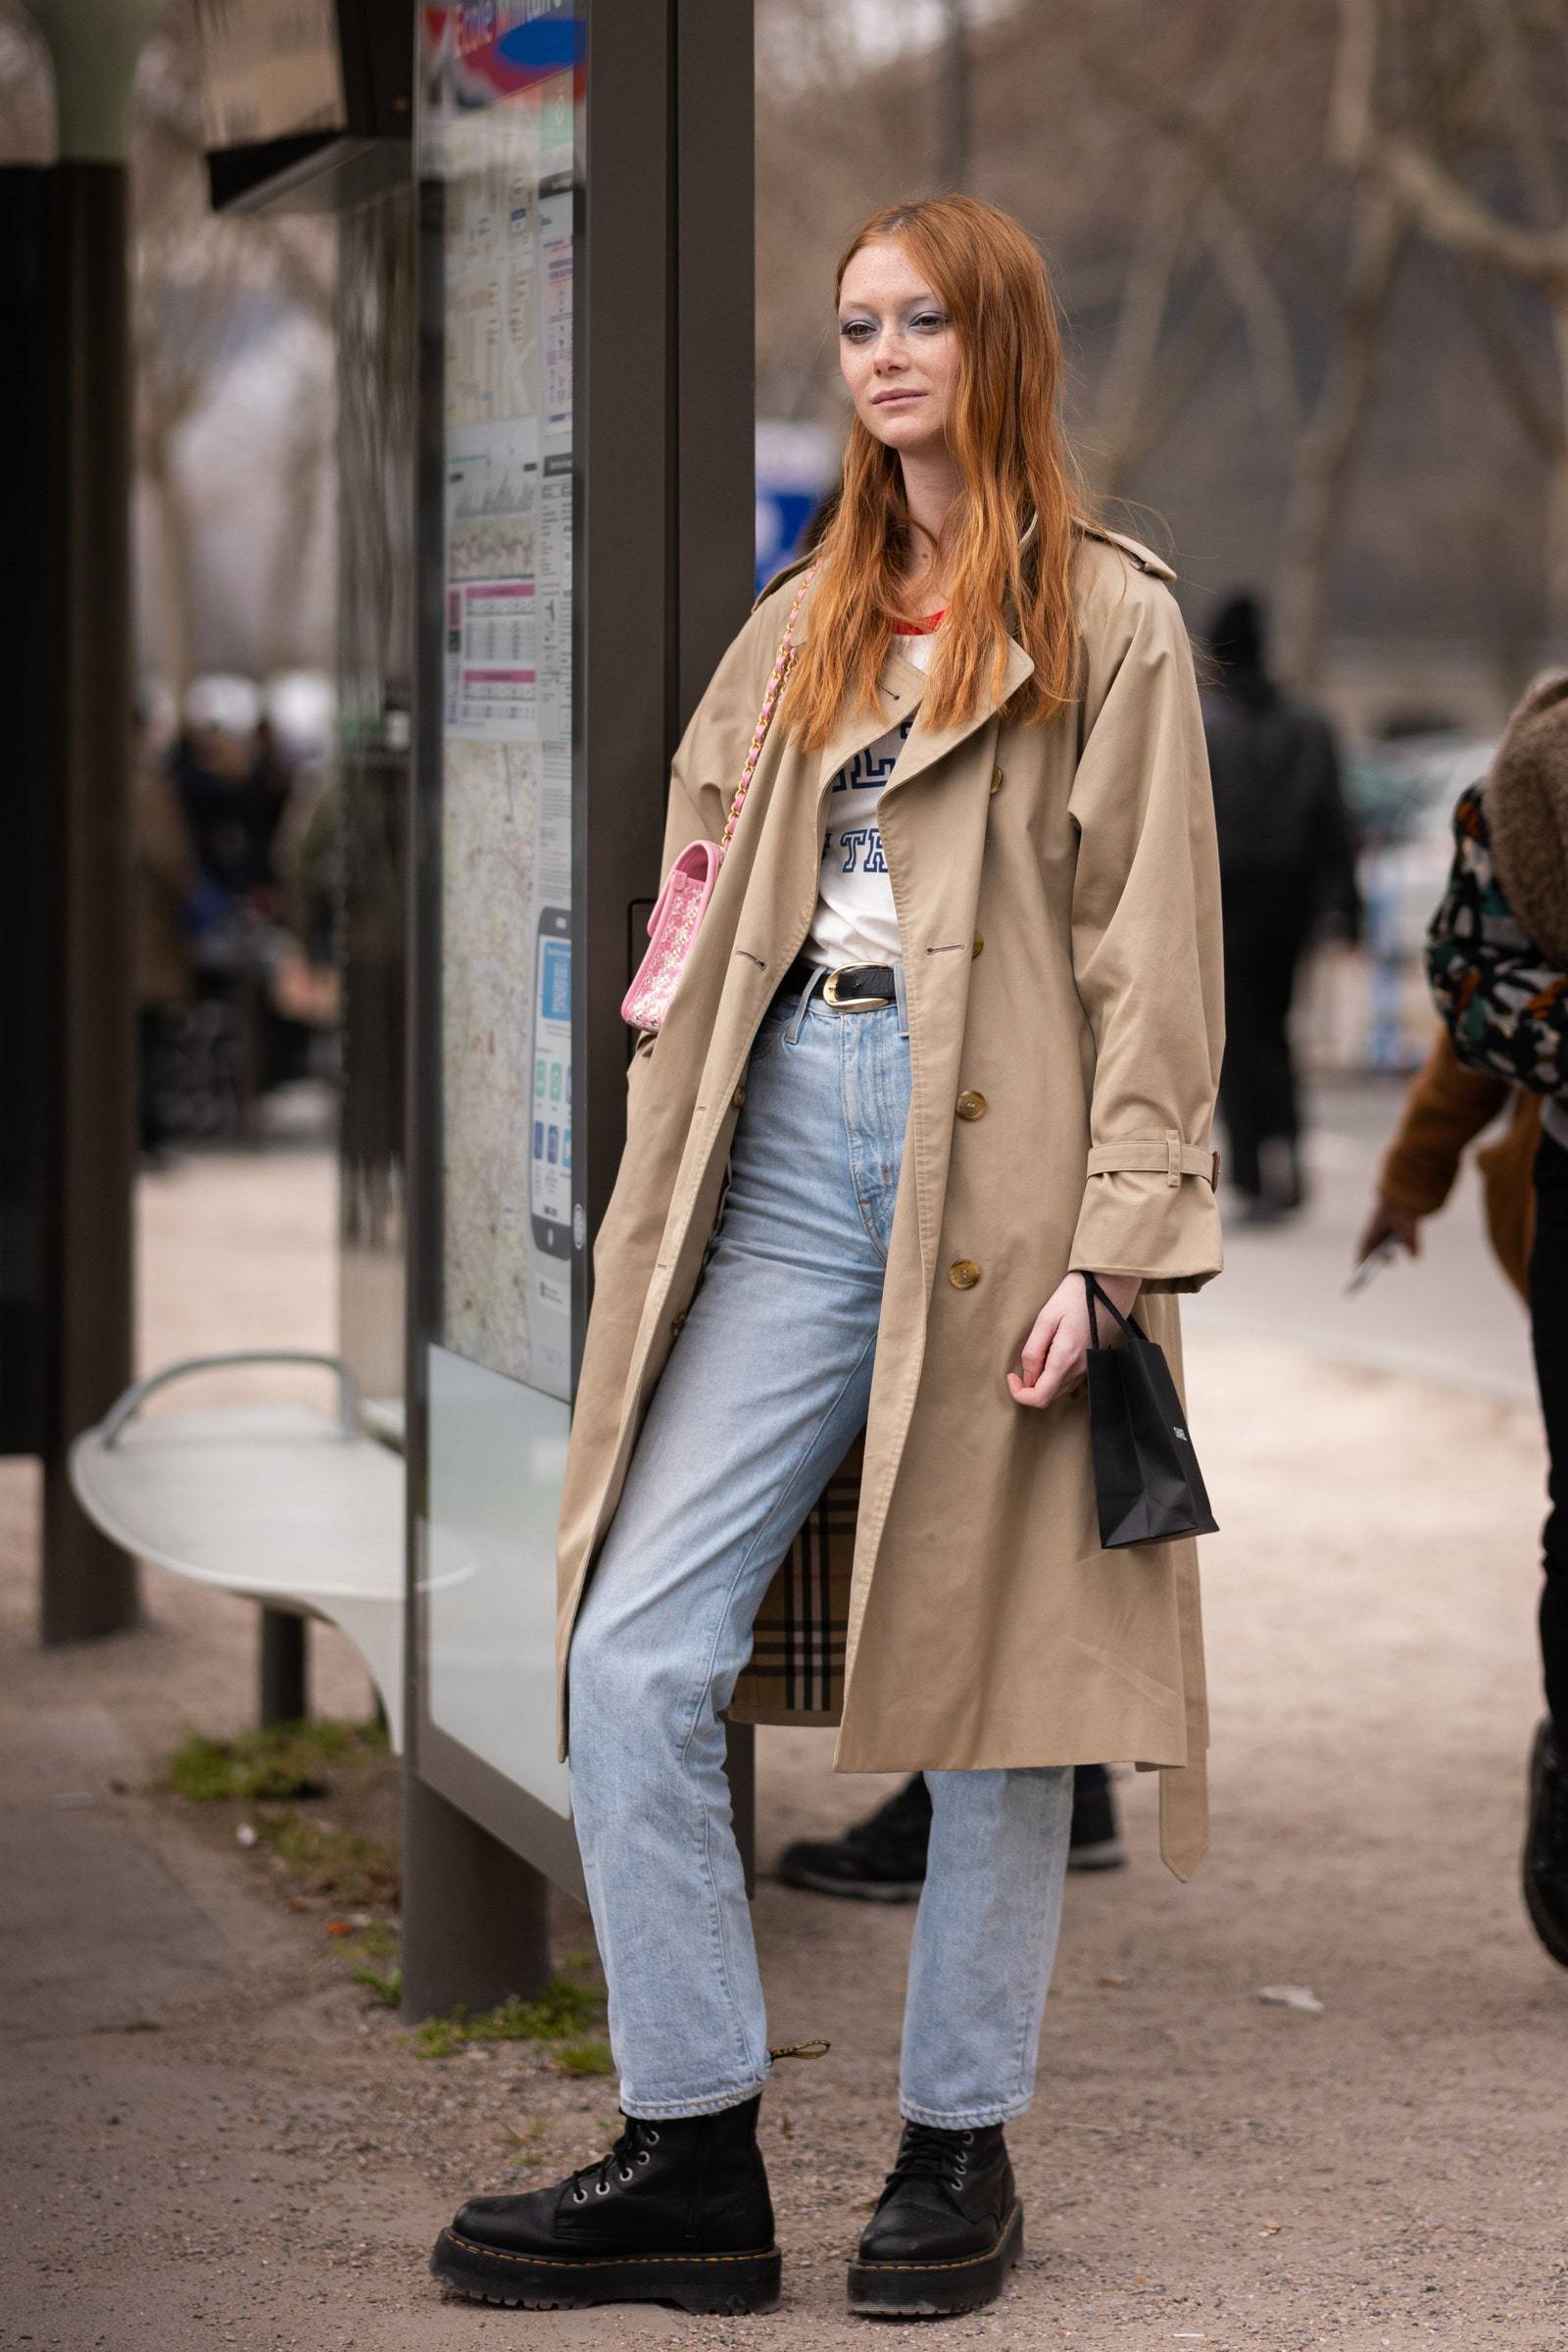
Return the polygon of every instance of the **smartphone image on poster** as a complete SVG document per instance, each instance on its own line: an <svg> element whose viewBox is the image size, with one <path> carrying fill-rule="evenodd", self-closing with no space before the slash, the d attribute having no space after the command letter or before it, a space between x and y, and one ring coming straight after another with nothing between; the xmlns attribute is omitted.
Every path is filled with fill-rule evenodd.
<svg viewBox="0 0 1568 2352"><path fill-rule="evenodd" d="M534 1001L533 1089L530 1109L530 1212L535 1246L553 1256L569 1257L571 1249L570 1054L571 1051L569 913L560 908L545 908L540 914L537 933Z"/></svg>

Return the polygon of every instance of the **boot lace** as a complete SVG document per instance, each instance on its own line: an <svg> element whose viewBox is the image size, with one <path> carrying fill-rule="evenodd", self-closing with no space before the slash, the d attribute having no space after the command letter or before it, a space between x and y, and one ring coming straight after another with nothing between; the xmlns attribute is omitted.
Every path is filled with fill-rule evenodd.
<svg viewBox="0 0 1568 2352"><path fill-rule="evenodd" d="M911 2122L906 2124L893 2171L887 2176L886 2193L890 2193L906 2180L924 2178L935 2179L953 2190L963 2186L975 2134L972 2131L951 2132Z"/></svg>
<svg viewBox="0 0 1568 2352"><path fill-rule="evenodd" d="M573 2203L584 2204L594 2195L603 2196L610 2194L613 2177L622 2186L632 2180L638 2168L650 2163L650 2150L660 2143L659 2128L642 2118L623 2118L625 2128L609 2153L592 2163L576 2170L567 2178Z"/></svg>

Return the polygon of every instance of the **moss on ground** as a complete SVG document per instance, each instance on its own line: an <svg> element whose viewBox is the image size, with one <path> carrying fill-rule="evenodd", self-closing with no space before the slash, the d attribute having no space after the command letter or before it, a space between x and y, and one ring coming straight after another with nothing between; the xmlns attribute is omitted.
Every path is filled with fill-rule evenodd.
<svg viewBox="0 0 1568 2352"><path fill-rule="evenodd" d="M567 1963L530 2001L514 1995L487 2013L475 2014L461 2006L445 2017L426 2020L415 2032L411 2044L418 2056L444 2059L472 2044L516 2041L551 2044L554 2062L567 2073L586 2077L611 2072L609 2045L586 2030L603 2023L604 1994L591 1978L592 1964L581 1958Z"/></svg>
<svg viewBox="0 0 1568 2352"><path fill-rule="evenodd" d="M388 1753L386 1732L376 1723L351 1724L331 1718L286 1724L243 1733L230 1740L214 1740L194 1731L187 1734L171 1760L166 1777L156 1785L192 1802L291 1802L321 1797L332 1789L332 1774L382 1758Z"/></svg>
<svg viewBox="0 0 1568 2352"><path fill-rule="evenodd" d="M233 1808L241 1814L233 1835L261 1862L270 1885L294 1910L327 1909L324 1927L349 1964L351 1978L374 2005L396 2010L403 1994L399 1937L393 1914L400 1892L399 1856L388 1843L313 1809L325 1797L338 1797L334 1810L385 1822L389 1748L382 1726L319 1718L218 1740L190 1731L153 1788L196 1806ZM445 2058L474 2044L519 2042L543 2045L555 2067L568 2076L591 2079L614 2072L604 2032L605 1996L591 1956L571 1955L532 1999L511 1998L485 2014L459 2008L448 2017L425 2020L407 2040L420 2058Z"/></svg>

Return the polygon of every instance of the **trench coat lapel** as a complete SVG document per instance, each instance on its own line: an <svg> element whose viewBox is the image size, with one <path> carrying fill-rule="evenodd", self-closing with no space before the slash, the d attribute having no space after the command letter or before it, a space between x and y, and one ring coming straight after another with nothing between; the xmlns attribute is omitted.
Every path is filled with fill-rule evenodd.
<svg viewBox="0 0 1568 2352"><path fill-rule="evenodd" d="M893 791L948 755L990 720L1033 673L1034 662L1014 637L1008 635L1001 692L984 694L969 717L928 731L918 711L928 683L927 675L896 650L891 651L882 674L879 709L862 710L841 721L821 753L816 781L819 795L848 761L873 743L915 709L916 718L883 793Z"/></svg>
<svg viewBox="0 0 1568 2352"><path fill-rule="evenodd" d="M964 743L973 733L987 725L1034 671L1033 660L1010 634L1006 642L1006 656L1000 692L986 692L969 717L928 730L919 714L883 793L891 792L907 783ZM895 653L889 669L910 678L922 691L927 681L924 674Z"/></svg>
<svg viewBox="0 0 1568 2352"><path fill-rule="evenodd" d="M820 755L816 777L818 803L840 768L905 719L918 705L925 681L921 672L898 656L891 654L883 670L876 709L864 708L840 719Z"/></svg>
<svg viewBox="0 0 1568 2352"><path fill-rule="evenodd" d="M883 793L894 793L938 762L992 721L1033 672L1035 665L1014 637L1008 637L1001 688L983 695L967 719L955 719L946 727L928 727L919 711ZM910 702L925 698L927 674L894 651L884 671L884 694L902 694L895 710L907 710Z"/></svg>

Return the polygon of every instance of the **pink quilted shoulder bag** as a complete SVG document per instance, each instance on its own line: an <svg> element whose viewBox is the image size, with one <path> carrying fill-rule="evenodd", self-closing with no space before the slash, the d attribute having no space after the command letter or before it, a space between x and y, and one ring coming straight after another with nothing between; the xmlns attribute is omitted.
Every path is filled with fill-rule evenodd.
<svg viewBox="0 0 1568 2352"><path fill-rule="evenodd" d="M639 1031L657 1031L662 1027L737 824L794 653L794 631L815 565L801 576L739 783L731 803L723 834L717 845L705 839L691 844L677 856L647 923L650 945L621 1005L624 1020Z"/></svg>

